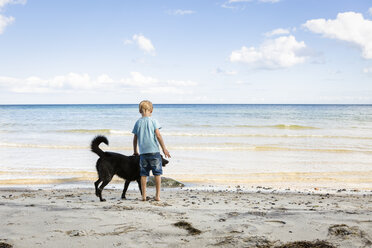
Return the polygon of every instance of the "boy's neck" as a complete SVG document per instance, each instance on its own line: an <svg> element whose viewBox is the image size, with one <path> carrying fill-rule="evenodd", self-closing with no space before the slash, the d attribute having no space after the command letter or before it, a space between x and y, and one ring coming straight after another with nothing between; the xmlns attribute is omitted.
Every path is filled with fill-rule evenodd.
<svg viewBox="0 0 372 248"><path fill-rule="evenodd" d="M153 112L151 112L147 110L145 110L145 111L141 113L142 117L150 117L152 113Z"/></svg>

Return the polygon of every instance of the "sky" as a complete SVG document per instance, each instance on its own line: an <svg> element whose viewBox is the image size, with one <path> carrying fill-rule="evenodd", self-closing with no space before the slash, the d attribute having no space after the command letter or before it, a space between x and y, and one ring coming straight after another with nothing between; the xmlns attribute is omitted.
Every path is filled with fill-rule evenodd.
<svg viewBox="0 0 372 248"><path fill-rule="evenodd" d="M372 104L372 1L368 0L164 0L52 0L0 0L0 104L114 104L137 103L147 98L154 103L301 104Z"/></svg>

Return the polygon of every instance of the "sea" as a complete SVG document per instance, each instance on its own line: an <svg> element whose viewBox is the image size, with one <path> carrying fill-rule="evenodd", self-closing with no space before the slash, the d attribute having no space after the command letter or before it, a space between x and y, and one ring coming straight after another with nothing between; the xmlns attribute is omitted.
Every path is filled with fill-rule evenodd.
<svg viewBox="0 0 372 248"><path fill-rule="evenodd" d="M372 191L372 105L296 105L214 104L155 104L152 117L159 121L164 141L171 155L170 162L164 169L164 175L184 183L189 187L207 186L236 187L260 187L280 189L347 189L357 191ZM105 135L109 141L109 146L101 144L101 149L129 155L133 154L132 142L133 138L132 129L136 120L141 117L137 104L97 105L0 105L0 187L47 187L58 188L93 187L93 183L97 178L95 166L98 156L90 151L90 142L97 135ZM124 180L115 178L111 184L121 188ZM138 187L133 182L131 187Z"/></svg>

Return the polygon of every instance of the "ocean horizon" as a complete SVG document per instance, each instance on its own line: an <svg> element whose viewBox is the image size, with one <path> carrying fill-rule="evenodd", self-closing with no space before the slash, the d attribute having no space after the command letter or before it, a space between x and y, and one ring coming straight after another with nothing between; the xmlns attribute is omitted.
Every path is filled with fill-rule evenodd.
<svg viewBox="0 0 372 248"><path fill-rule="evenodd" d="M320 103L154 103L153 106L160 105L311 105L318 106L322 105L327 106L364 106L372 106L372 103L355 103L351 104L347 103L326 103L328 104ZM25 104L21 103L23 104L0 104L0 106L65 106L63 105L68 106L80 105L84 106L95 105L129 105L138 106L138 103L35 103Z"/></svg>

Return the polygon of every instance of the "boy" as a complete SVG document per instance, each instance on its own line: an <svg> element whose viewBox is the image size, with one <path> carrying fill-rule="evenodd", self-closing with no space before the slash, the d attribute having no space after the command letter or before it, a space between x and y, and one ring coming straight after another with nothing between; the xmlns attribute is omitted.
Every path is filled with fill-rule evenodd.
<svg viewBox="0 0 372 248"><path fill-rule="evenodd" d="M151 169L155 178L156 190L156 195L155 200L160 202L160 190L162 170L162 161L159 149L159 142L161 147L166 158L170 158L171 156L166 148L163 140L159 130L161 128L159 124L155 119L151 118L153 107L152 103L148 100L140 101L139 107L139 111L143 118L138 119L133 129L132 133L134 134L133 143L134 155L138 155L137 144L138 143L140 155L140 170L142 193L142 200L146 202L146 188L147 176L149 176L149 172Z"/></svg>

